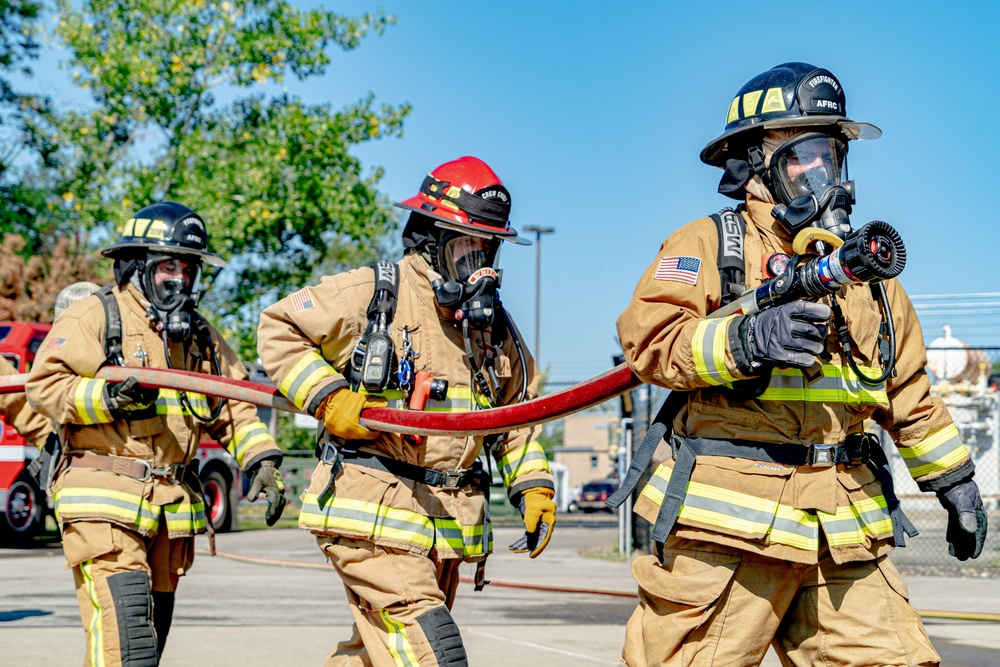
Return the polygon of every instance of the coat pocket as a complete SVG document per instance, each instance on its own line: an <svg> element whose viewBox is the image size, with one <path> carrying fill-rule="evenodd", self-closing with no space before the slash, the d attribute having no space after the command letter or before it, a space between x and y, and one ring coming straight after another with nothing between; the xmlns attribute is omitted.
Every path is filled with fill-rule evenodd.
<svg viewBox="0 0 1000 667"><path fill-rule="evenodd" d="M111 523L99 521L76 521L62 524L62 536L63 548L68 567L72 568L86 561L94 559L104 555L121 551L122 545L115 540L115 531Z"/></svg>

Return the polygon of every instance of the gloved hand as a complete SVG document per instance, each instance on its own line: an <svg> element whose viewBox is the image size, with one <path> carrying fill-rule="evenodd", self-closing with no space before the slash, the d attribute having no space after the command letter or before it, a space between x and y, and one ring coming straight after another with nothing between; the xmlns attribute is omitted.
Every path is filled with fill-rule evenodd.
<svg viewBox="0 0 1000 667"><path fill-rule="evenodd" d="M284 494L285 488L280 471L276 466L276 462L272 459L266 459L253 469L247 498L251 503L258 499L261 492L265 494L268 505L265 515L266 526L273 526L281 517L286 501Z"/></svg>
<svg viewBox="0 0 1000 667"><path fill-rule="evenodd" d="M982 551L987 533L987 517L977 484L971 478L945 490L937 492L937 497L948 513L948 523L946 533L946 538L949 544L949 554L961 561L977 558Z"/></svg>
<svg viewBox="0 0 1000 667"><path fill-rule="evenodd" d="M140 385L135 377L128 377L125 381L118 383L104 383L104 399L112 416L117 419L129 419L149 410L150 406L154 404L159 394L159 389L144 387Z"/></svg>
<svg viewBox="0 0 1000 667"><path fill-rule="evenodd" d="M521 500L521 511L525 527L525 534L509 546L510 550L516 553L530 552L530 558L535 558L545 549L551 537L556 521L556 505L553 500L554 494L553 490L541 487L527 489L523 494Z"/></svg>
<svg viewBox="0 0 1000 667"><path fill-rule="evenodd" d="M805 301L794 301L744 317L738 326L744 354L749 364L740 364L743 371L748 374L756 374L763 364L769 364L807 368L813 365L816 355L823 353L828 333L828 322L832 314L830 307L824 304Z"/></svg>
<svg viewBox="0 0 1000 667"><path fill-rule="evenodd" d="M370 408L383 408L387 406L387 400L381 397L353 392L346 388L342 388L335 391L323 400L316 413L316 418L323 422L327 429L335 435L349 441L354 440L369 440L378 437L378 431L373 431L360 424L360 415L363 410Z"/></svg>

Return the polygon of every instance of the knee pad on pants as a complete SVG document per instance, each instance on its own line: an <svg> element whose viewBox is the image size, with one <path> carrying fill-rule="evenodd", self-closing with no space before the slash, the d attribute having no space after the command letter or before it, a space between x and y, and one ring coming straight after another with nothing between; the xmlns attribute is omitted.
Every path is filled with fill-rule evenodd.
<svg viewBox="0 0 1000 667"><path fill-rule="evenodd" d="M436 608L417 617L418 622L434 652L439 667L468 667L468 659L457 624L446 607L442 606Z"/></svg>
<svg viewBox="0 0 1000 667"><path fill-rule="evenodd" d="M152 598L150 577L147 572L139 570L118 573L107 577L107 582L112 598L117 619L121 653L122 667L154 667L158 665L157 643L152 622Z"/></svg>

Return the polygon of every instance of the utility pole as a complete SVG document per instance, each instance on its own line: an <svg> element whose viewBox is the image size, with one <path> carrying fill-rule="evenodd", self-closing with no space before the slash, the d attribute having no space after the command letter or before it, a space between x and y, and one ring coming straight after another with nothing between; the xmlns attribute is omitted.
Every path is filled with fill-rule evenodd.
<svg viewBox="0 0 1000 667"><path fill-rule="evenodd" d="M537 367L541 370L540 337L540 332L541 328L540 317L541 253L541 238L543 234L550 234L556 230L552 227L542 227L529 225L522 227L523 231L535 234L536 260L535 305L535 335L534 346L531 351L534 357Z"/></svg>

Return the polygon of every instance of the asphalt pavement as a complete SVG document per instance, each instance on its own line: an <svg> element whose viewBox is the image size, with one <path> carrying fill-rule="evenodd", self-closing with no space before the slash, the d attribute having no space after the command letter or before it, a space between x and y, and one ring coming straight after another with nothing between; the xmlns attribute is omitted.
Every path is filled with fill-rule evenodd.
<svg viewBox="0 0 1000 667"><path fill-rule="evenodd" d="M182 580L163 667L202 665L245 667L263 665L320 666L337 642L349 636L351 623L340 580L325 563L310 533L287 528L217 535L218 556L212 559L200 551L192 571ZM518 536L515 528L497 528L495 538L496 553L488 560L487 577L495 583L477 594L470 583L463 583L453 612L465 640L471 664L495 667L618 665L626 622L636 604L629 596L542 590L518 585L570 588L627 593L635 591L629 563L606 557L618 534L613 519L592 518L560 522L546 551L536 560L508 552L505 546ZM59 547L24 550L0 549L0 665L35 667L76 665L82 662L85 645L70 572L66 571ZM919 609L1000 614L1000 579L916 576L907 578L912 602ZM925 625L946 666L962 667L1000 665L1000 630L995 623L925 619ZM775 654L769 652L764 667L780 666ZM207 541L199 537L198 548L207 548ZM463 574L472 577L471 566Z"/></svg>

